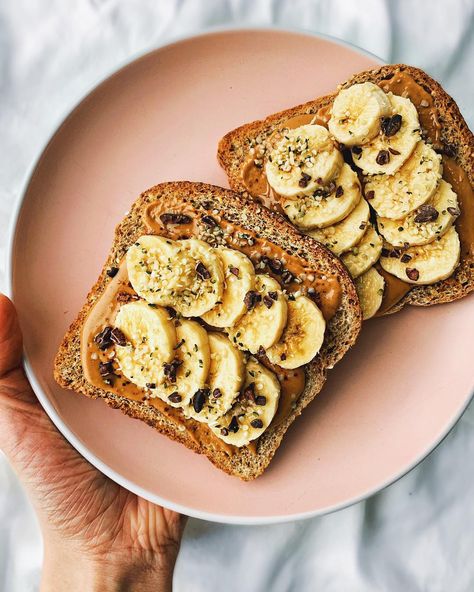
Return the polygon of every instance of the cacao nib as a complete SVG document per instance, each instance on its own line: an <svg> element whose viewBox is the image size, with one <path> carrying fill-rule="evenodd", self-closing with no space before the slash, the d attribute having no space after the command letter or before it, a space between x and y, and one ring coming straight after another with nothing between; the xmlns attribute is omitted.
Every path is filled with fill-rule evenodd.
<svg viewBox="0 0 474 592"><path fill-rule="evenodd" d="M247 309L247 310L251 310L260 302L262 298L260 294L258 292L254 291L251 291L247 292L244 298L244 303Z"/></svg>
<svg viewBox="0 0 474 592"><path fill-rule="evenodd" d="M428 204L424 204L419 207L417 211L417 214L414 219L415 223L423 223L432 222L436 220L439 216L439 212L433 206Z"/></svg>
<svg viewBox="0 0 474 592"><path fill-rule="evenodd" d="M178 213L165 213L160 215L160 219L163 224L174 224L179 225L184 224L188 224L193 220L189 215Z"/></svg>
<svg viewBox="0 0 474 592"><path fill-rule="evenodd" d="M406 268L406 273L407 277L413 281L417 281L419 278L419 271L415 268Z"/></svg>
<svg viewBox="0 0 474 592"><path fill-rule="evenodd" d="M196 266L196 272L198 276L201 280L205 280L210 279L211 275L207 268L205 267L203 263L199 261Z"/></svg>
<svg viewBox="0 0 474 592"><path fill-rule="evenodd" d="M396 134L400 130L402 123L402 117L400 114L396 114L390 117L382 117L381 123L381 127L382 131L385 135L385 136L390 137Z"/></svg>

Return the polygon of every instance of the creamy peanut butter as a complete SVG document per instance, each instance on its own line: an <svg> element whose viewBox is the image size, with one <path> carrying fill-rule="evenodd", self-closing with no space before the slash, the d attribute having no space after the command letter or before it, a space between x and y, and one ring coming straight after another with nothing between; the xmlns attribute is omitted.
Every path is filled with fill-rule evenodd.
<svg viewBox="0 0 474 592"><path fill-rule="evenodd" d="M157 234L173 239L200 237L206 240L203 232L215 236L216 230L228 246L244 252L256 265L264 255L274 261L284 262L284 271L289 272L289 280L284 286L289 293L299 291L309 293L317 301L327 321L334 315L340 303L341 289L336 277L329 276L321 277L303 261L287 253L281 248L251 232L230 223L214 213L198 213L192 204L180 200L162 199L148 205L142 215L149 234ZM185 417L181 410L168 405L157 397L151 397L149 391L145 391L121 376L114 376L111 381L100 372L100 365L113 360L113 348L101 350L95 338L105 327L114 325L115 317L122 303L138 298L129 282L126 264L124 259L102 295L92 308L82 329L81 342L81 356L85 378L93 385L129 399L143 402L156 408L182 431L191 436L197 444L204 444L231 455L238 451L236 447L225 443L212 432L206 424ZM303 368L288 370L272 365L264 355L257 355L260 362L275 372L281 386L281 393L277 411L271 425L277 425L287 418L305 387L305 373ZM163 214L184 215L184 223L176 224L163 222ZM274 271L267 269L268 273L281 281L283 270ZM246 447L256 453L257 440Z"/></svg>
<svg viewBox="0 0 474 592"><path fill-rule="evenodd" d="M406 72L396 70L391 77L378 83L383 90L410 99L417 109L422 130L435 149L443 149L441 138L442 126L438 111L431 95ZM466 173L453 159L443 156L443 178L450 183L457 195L461 213L454 223L459 234L462 248L461 257L474 254L474 199L473 190ZM249 193L260 201L265 206L283 213L280 203L281 199L268 184L263 166L254 164L255 157L249 157L244 164L242 171L242 180ZM399 279L377 266L378 271L382 274L385 280L385 288L381 306L377 314L379 316L387 311L400 301L414 286ZM331 104L313 114L304 114L290 119L281 126L291 129L310 123L316 123L326 127L330 116Z"/></svg>

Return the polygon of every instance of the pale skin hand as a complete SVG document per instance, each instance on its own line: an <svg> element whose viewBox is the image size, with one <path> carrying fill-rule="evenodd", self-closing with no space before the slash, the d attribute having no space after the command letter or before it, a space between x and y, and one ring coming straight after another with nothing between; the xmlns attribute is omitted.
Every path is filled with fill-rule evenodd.
<svg viewBox="0 0 474 592"><path fill-rule="evenodd" d="M184 517L146 501L120 487L95 469L74 450L56 429L39 405L21 366L22 338L14 306L5 296L0 295L0 447L6 454L26 489L39 517L44 538L45 550L42 591L110 590L123 591L133 590L161 592L171 589L172 574L185 522Z"/></svg>

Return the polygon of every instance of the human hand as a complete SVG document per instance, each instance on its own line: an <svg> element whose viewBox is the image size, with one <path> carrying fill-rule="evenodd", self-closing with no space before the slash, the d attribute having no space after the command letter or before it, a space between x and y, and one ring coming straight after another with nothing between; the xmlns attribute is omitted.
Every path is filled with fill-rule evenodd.
<svg viewBox="0 0 474 592"><path fill-rule="evenodd" d="M171 590L172 575L186 518L174 512L155 505L129 492L106 477L86 461L58 432L40 406L22 368L22 337L15 309L9 299L0 294L0 447L8 457L26 489L38 515L44 539L45 553L42 586L42 591L65 590L72 592L77 589L92 591L125 590L156 591Z"/></svg>

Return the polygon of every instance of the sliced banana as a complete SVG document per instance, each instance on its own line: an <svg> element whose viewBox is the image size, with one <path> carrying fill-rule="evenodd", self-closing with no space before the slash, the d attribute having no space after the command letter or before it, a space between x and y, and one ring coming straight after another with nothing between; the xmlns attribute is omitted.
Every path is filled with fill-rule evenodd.
<svg viewBox="0 0 474 592"><path fill-rule="evenodd" d="M276 136L273 148L269 152L265 166L265 172L269 185L280 195L291 198L312 193L319 187L325 185L338 175L343 163L343 156L335 146L326 128L318 125L309 124L292 129L286 129Z"/></svg>
<svg viewBox="0 0 474 592"><path fill-rule="evenodd" d="M355 84L348 88L340 91L334 101L328 126L331 133L338 141L348 146L363 144L375 137L379 131L381 118L390 114L392 108L390 100L381 88L370 82Z"/></svg>
<svg viewBox="0 0 474 592"><path fill-rule="evenodd" d="M430 201L409 214L406 218L399 220L393 220L385 218L378 218L378 228L381 235L393 246L424 245L443 235L452 225L459 213L457 197L450 184L441 179L439 187Z"/></svg>
<svg viewBox="0 0 474 592"><path fill-rule="evenodd" d="M460 257L460 241L456 230L453 225L443 236L428 244L420 246L414 246L395 252L387 245L388 254L381 257L380 262L384 270L404 281L413 284L424 285L431 284L449 277L458 265Z"/></svg>
<svg viewBox="0 0 474 592"><path fill-rule="evenodd" d="M245 295L254 288L255 278L255 271L252 263L248 257L242 253L234 249L219 247L214 250L222 260L224 272L224 287L221 302L201 317L210 325L215 327L224 328L233 326L247 310L244 301Z"/></svg>
<svg viewBox="0 0 474 592"><path fill-rule="evenodd" d="M360 201L348 216L338 223L325 228L306 231L306 234L314 238L323 244L335 254L339 255L347 251L359 242L364 234L369 225L370 211L367 201L361 198Z"/></svg>
<svg viewBox="0 0 474 592"><path fill-rule="evenodd" d="M338 222L344 218L353 210L360 200L361 196L360 184L357 175L348 165L344 164L338 177L327 189L317 190L314 195L302 197L295 200L282 200L282 206L284 211L293 224L302 229L324 228Z"/></svg>
<svg viewBox="0 0 474 592"><path fill-rule="evenodd" d="M411 155L417 143L420 139L420 127L417 110L409 99L388 93L392 108L390 119L382 119L381 131L371 142L352 149L352 153L355 164L366 174L380 174L393 175ZM401 116L401 125L397 131Z"/></svg>
<svg viewBox="0 0 474 592"><path fill-rule="evenodd" d="M158 236L144 235L137 240L127 251L126 257L128 277L136 293L148 302L165 306L172 305L176 293L180 292L185 281L184 269L189 262L182 257L178 258L178 247L175 241Z"/></svg>
<svg viewBox="0 0 474 592"><path fill-rule="evenodd" d="M363 319L366 320L374 316L381 307L384 291L385 281L382 275L373 267L371 267L364 273L357 278L354 283L358 294L362 311Z"/></svg>
<svg viewBox="0 0 474 592"><path fill-rule="evenodd" d="M174 325L165 309L151 307L143 301L137 301L122 305L116 316L114 323L115 327L123 333L127 341L126 345L116 345L115 352L115 358L123 375L129 380L140 387L147 389L147 385L161 383L164 377L164 364L169 362L173 359L176 342L176 334Z"/></svg>
<svg viewBox="0 0 474 592"><path fill-rule="evenodd" d="M304 295L288 301L288 317L286 326L279 341L265 352L271 363L286 369L294 369L310 362L319 351L323 343L326 323L322 314L317 305L311 300Z"/></svg>
<svg viewBox="0 0 474 592"><path fill-rule="evenodd" d="M248 294L246 300L249 309L235 326L227 330L229 337L237 347L255 354L262 347L267 350L279 340L287 322L287 302L281 290L279 283L268 275L258 274L255 279L255 291Z"/></svg>
<svg viewBox="0 0 474 592"><path fill-rule="evenodd" d="M392 219L401 219L430 199L435 192L442 175L442 163L441 156L436 153L433 148L421 140L416 146L411 156L395 174L370 176L365 178L365 194L370 204L380 216Z"/></svg>
<svg viewBox="0 0 474 592"><path fill-rule="evenodd" d="M367 230L359 243L346 253L342 255L341 259L346 266L349 272L353 278L357 278L374 265L379 258L382 250L382 240L372 225Z"/></svg>
<svg viewBox="0 0 474 592"><path fill-rule="evenodd" d="M207 380L208 387L205 393L198 394L187 409L186 413L199 421L209 424L214 422L228 411L239 394L245 377L245 366L243 353L233 345L225 335L217 333L209 332L209 339L211 359L209 373Z"/></svg>
<svg viewBox="0 0 474 592"><path fill-rule="evenodd" d="M174 274L183 273L183 281L179 291L175 295L175 299L173 303L174 308L185 317L200 316L212 309L221 300L224 286L224 274L221 260L210 246L202 240L194 239L176 241L178 252L173 267ZM176 270L181 261L186 263Z"/></svg>
<svg viewBox="0 0 474 592"><path fill-rule="evenodd" d="M151 390L152 395L156 395L164 401L174 407L183 407L187 405L197 390L204 388L210 367L210 349L208 335L205 329L195 321L181 319L178 323L176 329L176 337L177 341L174 352L174 356L170 363L166 364L163 369L164 373L163 380L157 383Z"/></svg>
<svg viewBox="0 0 474 592"><path fill-rule="evenodd" d="M252 358L247 364L245 384L243 388L242 393L229 411L210 426L212 431L224 442L239 447L245 446L260 436L269 426L277 410L281 389L280 384L274 373Z"/></svg>

